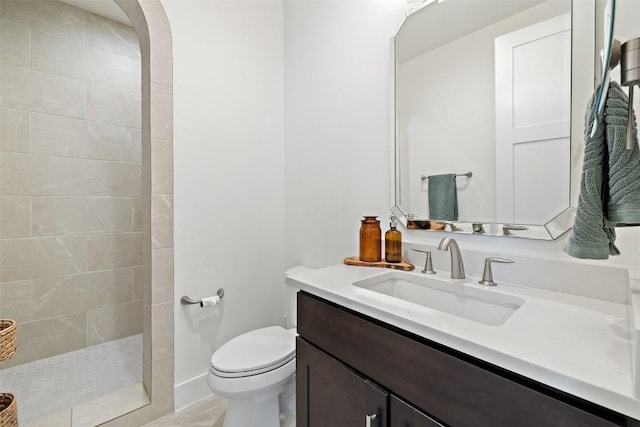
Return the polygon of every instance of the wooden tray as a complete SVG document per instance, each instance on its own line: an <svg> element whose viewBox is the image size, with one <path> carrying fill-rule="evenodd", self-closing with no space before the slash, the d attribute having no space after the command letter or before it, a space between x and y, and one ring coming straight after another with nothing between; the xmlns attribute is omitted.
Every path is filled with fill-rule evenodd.
<svg viewBox="0 0 640 427"><path fill-rule="evenodd" d="M374 262L370 262L362 261L356 256L351 257L344 258L344 264L350 265L361 266L373 267L386 268L407 271L414 270L415 266L403 260L399 263L391 263L384 261Z"/></svg>

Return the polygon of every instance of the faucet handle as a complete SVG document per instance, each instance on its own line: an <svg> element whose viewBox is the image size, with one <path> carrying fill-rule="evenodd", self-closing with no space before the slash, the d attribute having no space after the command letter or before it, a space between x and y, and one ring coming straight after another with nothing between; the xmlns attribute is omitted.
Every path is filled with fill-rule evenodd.
<svg viewBox="0 0 640 427"><path fill-rule="evenodd" d="M487 257L485 261L484 269L482 279L477 283L487 286L495 286L498 284L493 281L493 279L491 264L492 262L501 263L514 263L514 261L509 259L496 257Z"/></svg>
<svg viewBox="0 0 640 427"><path fill-rule="evenodd" d="M437 274L435 270L433 269L431 251L429 250L411 249L414 251L424 253L426 254L426 258L424 270L423 268L422 273L429 274Z"/></svg>

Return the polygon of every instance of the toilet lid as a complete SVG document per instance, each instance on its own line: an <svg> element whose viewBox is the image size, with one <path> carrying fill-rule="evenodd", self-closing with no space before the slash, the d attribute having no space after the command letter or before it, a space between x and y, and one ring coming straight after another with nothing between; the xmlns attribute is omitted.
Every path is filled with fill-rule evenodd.
<svg viewBox="0 0 640 427"><path fill-rule="evenodd" d="M232 374L264 372L279 366L295 357L295 340L296 334L294 330L287 330L279 326L272 326L248 332L232 339L220 347L211 358L211 366L214 371Z"/></svg>

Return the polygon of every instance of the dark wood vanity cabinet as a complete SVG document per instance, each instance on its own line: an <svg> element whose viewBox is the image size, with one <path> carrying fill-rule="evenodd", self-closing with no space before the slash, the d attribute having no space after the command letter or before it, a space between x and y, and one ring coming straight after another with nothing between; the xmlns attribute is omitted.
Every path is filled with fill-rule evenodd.
<svg viewBox="0 0 640 427"><path fill-rule="evenodd" d="M297 427L379 427L574 427L639 426L635 420L500 368L301 291L298 296L297 381Z"/></svg>
<svg viewBox="0 0 640 427"><path fill-rule="evenodd" d="M297 384L298 388L297 403L297 426L330 427L351 426L394 427L439 427L443 426L382 388L303 339L297 338Z"/></svg>

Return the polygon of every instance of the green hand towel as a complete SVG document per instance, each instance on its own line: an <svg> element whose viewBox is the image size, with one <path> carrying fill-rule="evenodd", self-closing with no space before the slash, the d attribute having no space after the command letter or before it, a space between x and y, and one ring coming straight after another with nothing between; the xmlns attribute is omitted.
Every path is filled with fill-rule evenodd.
<svg viewBox="0 0 640 427"><path fill-rule="evenodd" d="M456 178L455 174L442 174L440 175L433 175L428 177L429 219L435 220L454 221L458 220L458 208L457 197Z"/></svg>
<svg viewBox="0 0 640 427"><path fill-rule="evenodd" d="M590 135L593 124L592 112L598 88L589 102L585 116L585 149L581 185L575 221L565 249L568 254L577 258L596 259L606 259L611 255L619 255L619 251L615 244L616 235L613 226L605 220L605 206L611 205L616 210L617 201L623 199L626 191L615 182L620 179L617 173L623 169L624 160L629 160L627 156L617 151L620 145L624 146L625 142L621 135L619 127L623 120L626 128L626 108L621 105L626 104L625 95L616 82L611 82L606 101L604 120L599 120L601 124L592 138ZM614 198L609 204L611 177L613 173ZM610 157L613 162L610 169ZM622 159L623 163L618 164Z"/></svg>
<svg viewBox="0 0 640 427"><path fill-rule="evenodd" d="M633 118L633 145L631 150L626 150L626 140L628 117L628 98L617 82L611 82L604 118L605 122L608 154L608 186L605 222L607 226L614 227L640 225L640 152L637 139L635 116Z"/></svg>

